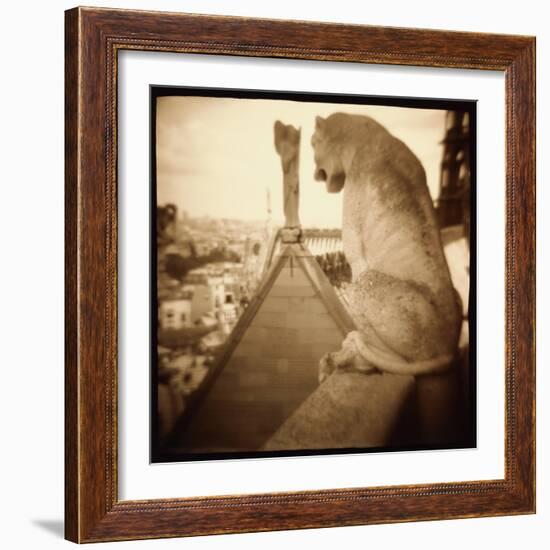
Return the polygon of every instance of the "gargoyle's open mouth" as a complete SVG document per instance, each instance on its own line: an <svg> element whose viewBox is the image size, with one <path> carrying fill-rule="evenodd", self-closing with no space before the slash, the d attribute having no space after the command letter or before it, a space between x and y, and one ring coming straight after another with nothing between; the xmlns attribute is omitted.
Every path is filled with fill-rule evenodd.
<svg viewBox="0 0 550 550"><path fill-rule="evenodd" d="M327 180L327 175L326 171L320 168L315 169L314 178L317 181L323 181L323 182Z"/></svg>
<svg viewBox="0 0 550 550"><path fill-rule="evenodd" d="M329 180L328 179L326 185L328 193L339 193L344 186L346 177L344 172L337 172L332 174Z"/></svg>

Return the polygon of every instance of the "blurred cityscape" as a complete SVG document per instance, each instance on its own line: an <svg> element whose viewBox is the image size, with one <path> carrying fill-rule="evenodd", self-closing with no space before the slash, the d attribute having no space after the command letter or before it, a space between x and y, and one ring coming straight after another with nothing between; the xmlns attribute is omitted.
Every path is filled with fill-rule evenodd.
<svg viewBox="0 0 550 550"><path fill-rule="evenodd" d="M175 205L169 204L157 207L157 281L158 331L159 407L162 416L162 407L172 403L174 395L178 396L180 413L184 408L185 398L199 387L215 357L249 302L261 275L261 253L270 234L265 222L251 222L236 220L201 218L192 218L185 212L179 213ZM163 389L171 394L163 397Z"/></svg>
<svg viewBox="0 0 550 550"><path fill-rule="evenodd" d="M242 314L250 302L263 275L281 249L280 231L271 224L269 212L266 220L250 221L189 216L186 212L179 212L174 204L166 204L157 208L157 334L159 428L161 437L168 435L176 419L184 412L188 397L199 388ZM304 240L345 304L345 287L351 279L351 271L342 249L341 229L306 229L304 233Z"/></svg>

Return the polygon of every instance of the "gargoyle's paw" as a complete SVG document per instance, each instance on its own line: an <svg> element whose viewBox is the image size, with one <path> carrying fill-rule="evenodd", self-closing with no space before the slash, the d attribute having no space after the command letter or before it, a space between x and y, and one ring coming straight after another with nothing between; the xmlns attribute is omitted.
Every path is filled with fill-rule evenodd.
<svg viewBox="0 0 550 550"><path fill-rule="evenodd" d="M333 357L331 353L326 353L321 359L319 363L319 367L318 378L320 384L326 380L332 373L336 367Z"/></svg>

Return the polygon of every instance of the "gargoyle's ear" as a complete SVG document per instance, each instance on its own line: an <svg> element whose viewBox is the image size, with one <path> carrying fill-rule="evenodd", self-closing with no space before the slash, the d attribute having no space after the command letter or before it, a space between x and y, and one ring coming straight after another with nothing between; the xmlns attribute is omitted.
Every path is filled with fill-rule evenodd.
<svg viewBox="0 0 550 550"><path fill-rule="evenodd" d="M322 130L324 127L326 120L320 116L316 116L316 129L318 130Z"/></svg>

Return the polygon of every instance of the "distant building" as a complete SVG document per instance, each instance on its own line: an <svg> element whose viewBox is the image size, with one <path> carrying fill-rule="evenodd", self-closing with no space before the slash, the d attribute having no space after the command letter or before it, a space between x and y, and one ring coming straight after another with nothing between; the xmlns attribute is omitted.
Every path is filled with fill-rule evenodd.
<svg viewBox="0 0 550 550"><path fill-rule="evenodd" d="M208 271L204 268L197 268L199 269L194 269L188 272L186 276L184 281L186 286L189 285L207 284L208 276Z"/></svg>
<svg viewBox="0 0 550 550"><path fill-rule="evenodd" d="M212 294L214 305L217 310L225 301L225 287L224 283L223 274L218 276L210 276L207 283Z"/></svg>
<svg viewBox="0 0 550 550"><path fill-rule="evenodd" d="M157 296L160 303L166 300L173 299L176 297L180 298L185 296L180 296L180 283L175 279L171 277L164 272L157 272ZM182 289L184 293L186 289Z"/></svg>
<svg viewBox="0 0 550 550"><path fill-rule="evenodd" d="M215 297L210 286L207 284L200 284L198 285L193 285L191 305L191 321L194 323L210 312L214 311L215 307Z"/></svg>
<svg viewBox="0 0 550 550"><path fill-rule="evenodd" d="M239 314L237 304L236 306L234 295L231 293L226 293L225 301L221 308L223 312L223 316L224 322L227 327L228 333L233 329L238 319Z"/></svg>
<svg viewBox="0 0 550 550"><path fill-rule="evenodd" d="M192 326L191 315L192 308L190 299L184 298L178 298L176 299L169 299L162 302L159 308L159 317L160 327L163 329L179 329Z"/></svg>
<svg viewBox="0 0 550 550"><path fill-rule="evenodd" d="M237 278L224 267L224 263L219 265L208 265L201 268L190 271L185 280L184 288L190 293L191 299L191 323L195 323L201 320L205 315L212 314L220 310L228 301L228 297L232 304L240 297L236 296L239 287Z"/></svg>
<svg viewBox="0 0 550 550"><path fill-rule="evenodd" d="M436 202L436 211L440 227L443 228L455 225L463 225L465 236L469 239L470 211L470 123L468 113L459 111L448 111L446 117L446 132L442 143L444 147L441 169L439 196Z"/></svg>

